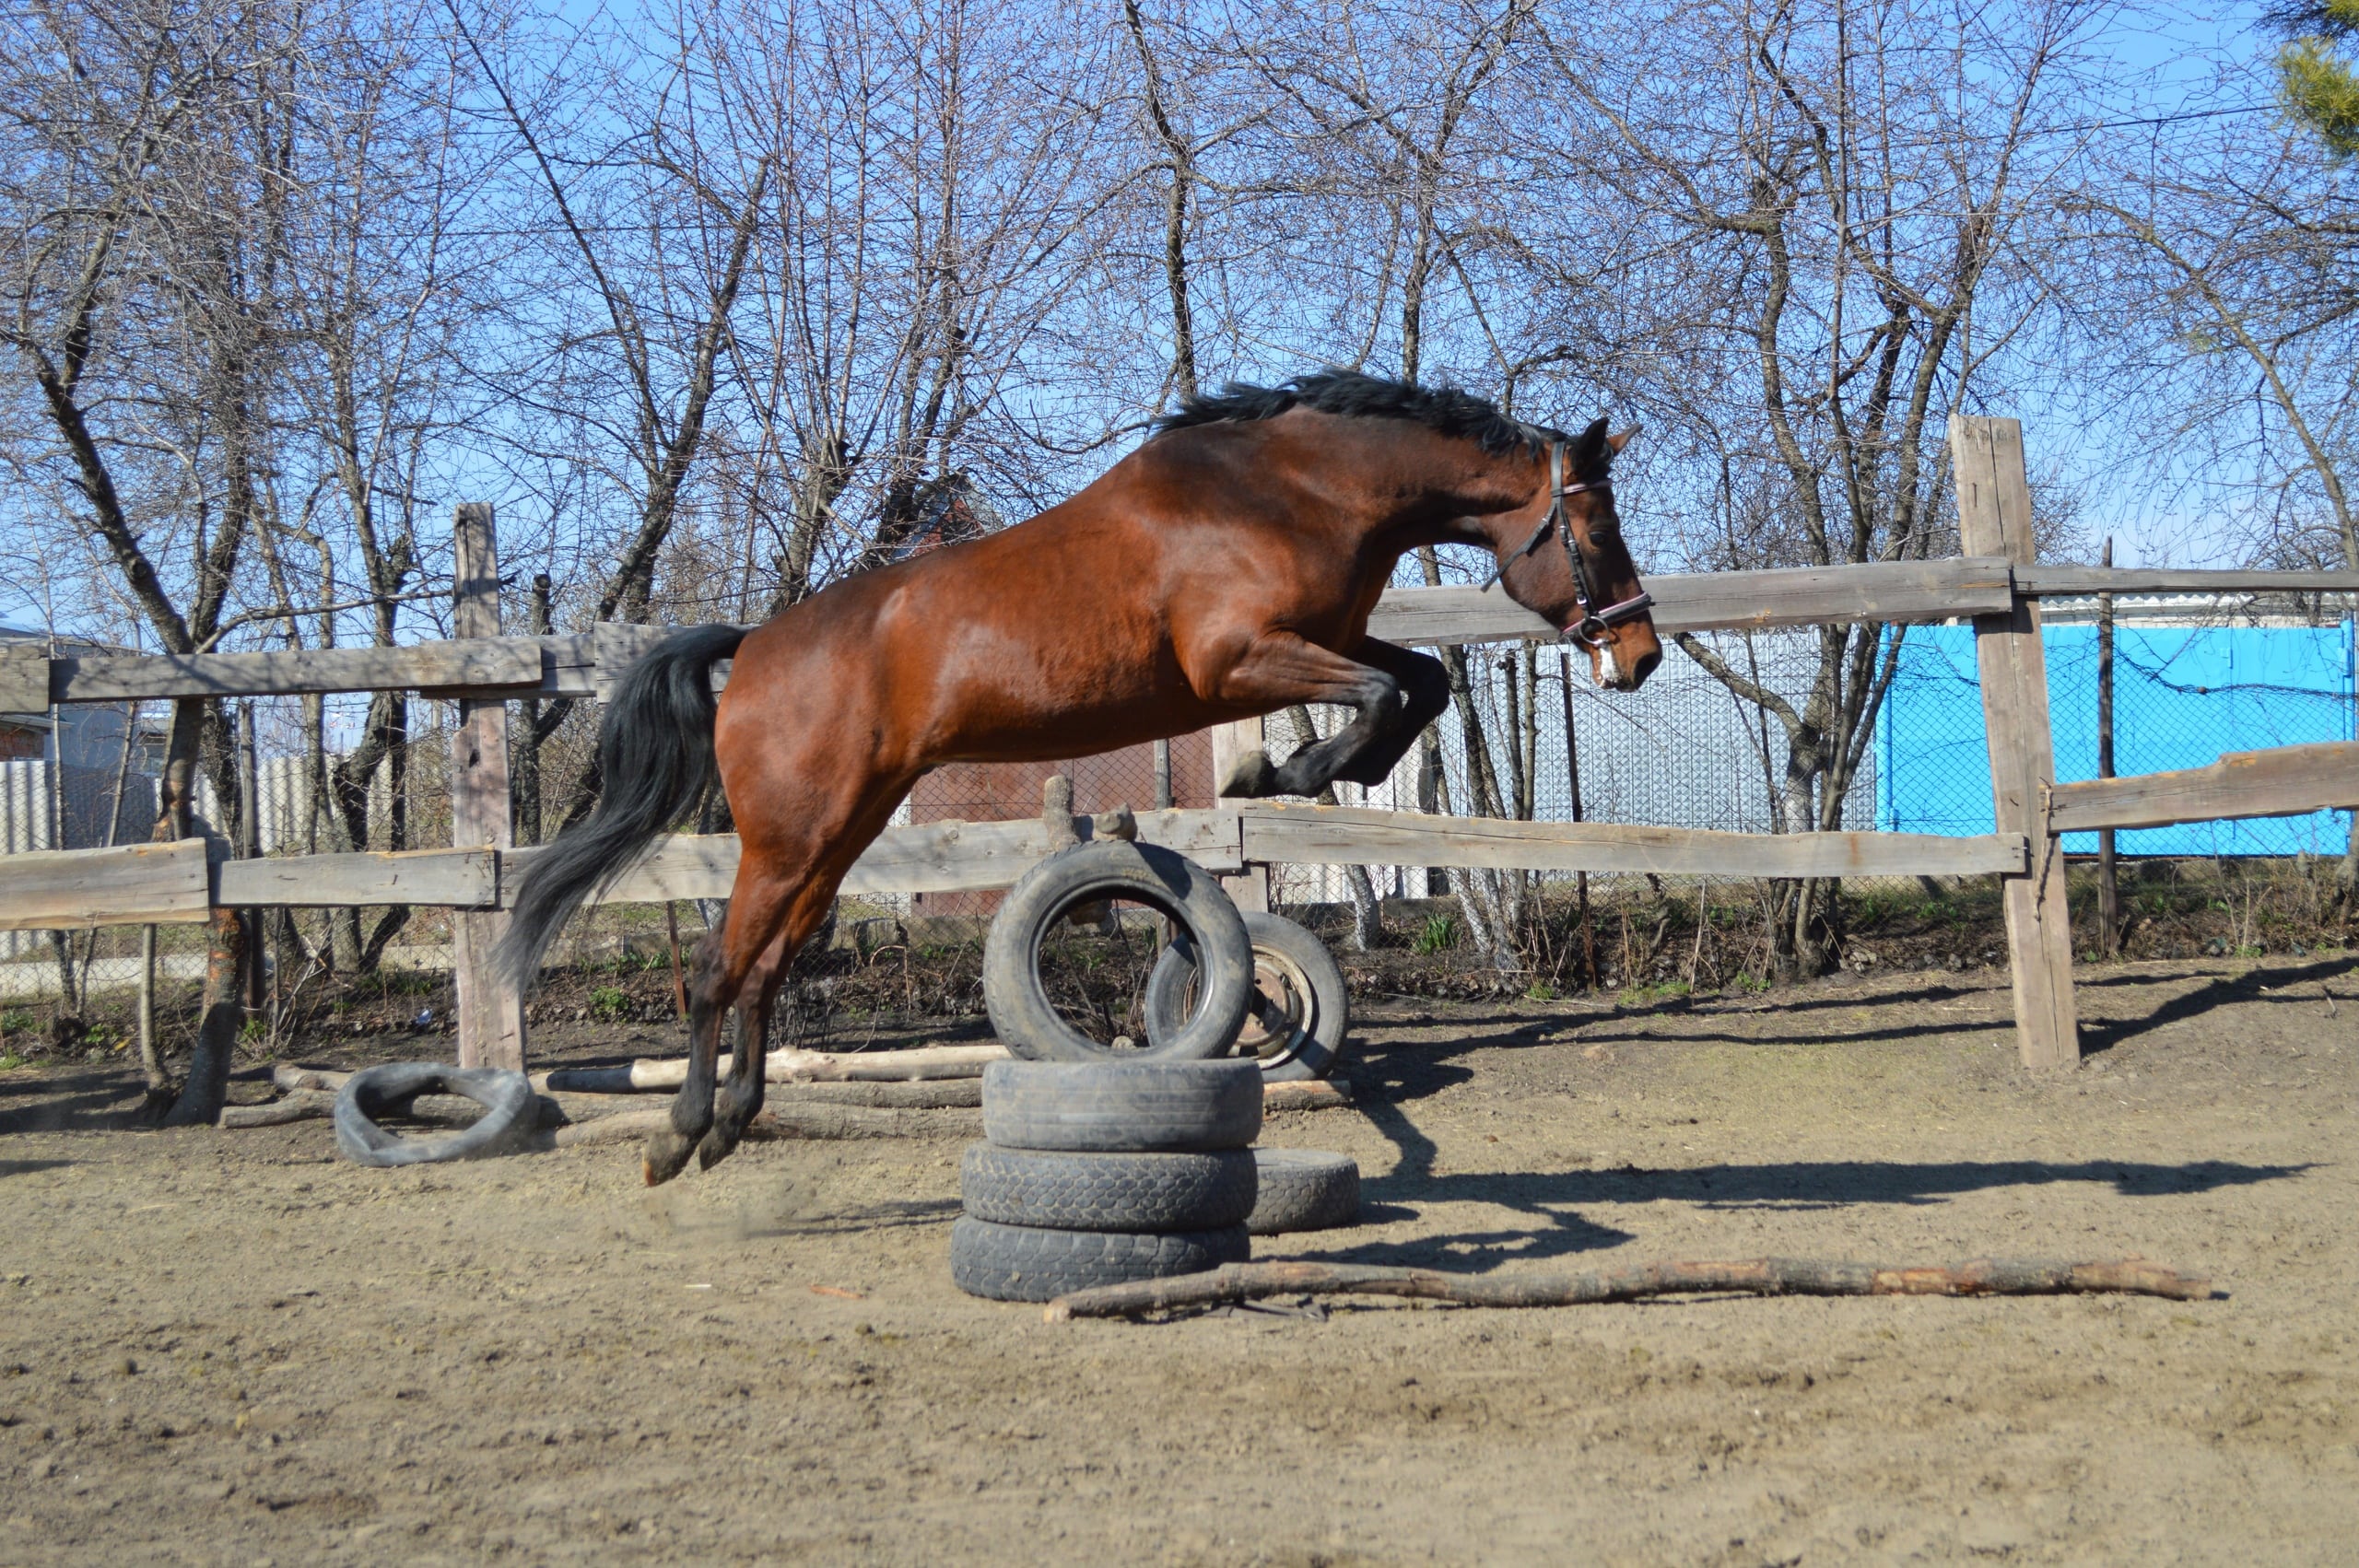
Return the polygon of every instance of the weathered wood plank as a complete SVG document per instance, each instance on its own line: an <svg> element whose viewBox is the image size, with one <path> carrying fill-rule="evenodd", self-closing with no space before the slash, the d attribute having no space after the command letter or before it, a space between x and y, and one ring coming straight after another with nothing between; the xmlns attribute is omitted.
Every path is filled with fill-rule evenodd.
<svg viewBox="0 0 2359 1568"><path fill-rule="evenodd" d="M2087 596L2104 592L2118 594L2359 592L2359 571L2205 570L2044 565L2016 566L2014 575L2018 591L2034 596Z"/></svg>
<svg viewBox="0 0 2359 1568"><path fill-rule="evenodd" d="M1627 825L1545 823L1446 816L1380 809L1256 804L1240 808L1245 858L1252 861L1343 864L1356 863L1727 876L1833 877L1884 874L1961 875L2022 872L2028 863L2028 840L2020 833L1961 837L1872 832L1757 835Z"/></svg>
<svg viewBox="0 0 2359 1568"><path fill-rule="evenodd" d="M633 662L682 626L601 622L595 626L593 682L596 698L602 702L610 701L614 691ZM717 692L725 687L732 661L724 660L714 665L711 677L712 689Z"/></svg>
<svg viewBox="0 0 2359 1568"><path fill-rule="evenodd" d="M1265 720L1259 717L1217 725L1211 732L1212 772L1215 790L1219 790L1241 761L1252 754L1264 751L1267 743ZM1268 913L1270 906L1270 878L1266 863L1255 864L1249 862L1233 874L1220 877L1223 885L1241 912ZM1234 808L1249 803L1247 799L1217 795L1215 803L1224 808Z"/></svg>
<svg viewBox="0 0 2359 1568"><path fill-rule="evenodd" d="M488 1067L522 1071L526 1063L522 989L495 961L495 951L512 917L496 907L456 913L452 921L458 1062L462 1068ZM503 698L463 698L452 735L450 785L453 847L506 849L513 843L507 703ZM453 518L454 575L453 629L469 639L499 639L502 629L494 510L487 502L459 505ZM539 682L543 655L536 640L519 639L531 652L531 680Z"/></svg>
<svg viewBox="0 0 2359 1568"><path fill-rule="evenodd" d="M344 853L218 861L214 866L215 902L229 907L279 906L300 907L360 907L401 904L430 907L486 909L497 907L499 899L499 855L493 848Z"/></svg>
<svg viewBox="0 0 2359 1568"><path fill-rule="evenodd" d="M39 713L46 710L50 704L50 663L47 646L41 642L10 641L0 644L0 713Z"/></svg>
<svg viewBox="0 0 2359 1568"><path fill-rule="evenodd" d="M489 637L393 647L269 650L261 652L60 659L51 661L50 691L53 701L73 703L181 696L224 696L480 686L538 686L543 677L543 654L537 639Z"/></svg>
<svg viewBox="0 0 2359 1568"><path fill-rule="evenodd" d="M2154 827L2181 823L2305 813L2323 809L2359 807L2359 743L2330 743L2223 755L2215 764L2204 767L2057 785L2049 792L2048 828L2058 834L2102 828Z"/></svg>
<svg viewBox="0 0 2359 1568"><path fill-rule="evenodd" d="M1977 616L1974 623L1998 830L2036 835L2041 791L2055 777L2048 691L2037 603L2018 596L2004 612ZM2036 1070L2071 1065L2080 1058L2072 989L2071 933L2060 839L2043 836L2033 841L2030 873L2002 879L2002 904L2008 932L2019 1051L2025 1066ZM2019 421L1953 415L1949 427L1963 544L1970 551L2002 554L2021 568L2033 561L2032 513Z"/></svg>
<svg viewBox="0 0 2359 1568"><path fill-rule="evenodd" d="M2006 561L1956 556L1939 560L1722 573L1647 575L1643 585L1656 597L1653 623L1661 633L1869 621L1917 623L2001 611L2011 603L2011 583ZM1370 619L1369 634L1398 644L1430 645L1480 641L1559 638L1558 628L1495 591L1446 587L1388 590Z"/></svg>
<svg viewBox="0 0 2359 1568"><path fill-rule="evenodd" d="M0 930L62 929L127 924L201 923L208 918L211 904L205 840L194 838L170 843L135 845L111 848L18 853L0 856Z"/></svg>
<svg viewBox="0 0 2359 1568"><path fill-rule="evenodd" d="M847 895L986 890L1008 886L1062 845L1038 819L989 823L945 821L886 829L855 863L839 890ZM644 902L730 896L740 853L735 835L675 835L665 837L603 895L601 902ZM1139 838L1188 855L1215 872L1240 870L1239 826L1234 812L1176 809L1134 813ZM536 849L513 849L505 858L503 883L511 887ZM1076 817L1074 826L1084 839L1091 836L1090 818Z"/></svg>

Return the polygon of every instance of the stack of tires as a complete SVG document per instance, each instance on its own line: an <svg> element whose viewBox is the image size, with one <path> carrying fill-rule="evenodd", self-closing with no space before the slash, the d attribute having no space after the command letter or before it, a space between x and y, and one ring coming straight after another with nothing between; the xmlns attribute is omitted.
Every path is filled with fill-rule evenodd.
<svg viewBox="0 0 2359 1568"><path fill-rule="evenodd" d="M969 1147L962 1169L963 1216L954 1224L951 1249L953 1281L969 1293L996 1300L1042 1302L1084 1288L1202 1271L1246 1259L1259 1183L1253 1142L1262 1123L1262 1071L1253 1059L993 1063L983 1079L985 1142Z"/></svg>

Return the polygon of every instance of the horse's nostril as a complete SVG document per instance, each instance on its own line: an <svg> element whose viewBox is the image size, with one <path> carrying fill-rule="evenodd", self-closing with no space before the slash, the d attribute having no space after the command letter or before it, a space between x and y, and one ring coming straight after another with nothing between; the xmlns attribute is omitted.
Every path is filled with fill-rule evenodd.
<svg viewBox="0 0 2359 1568"><path fill-rule="evenodd" d="M1641 656L1633 666L1631 685L1633 690L1641 685L1661 662L1661 654L1659 647Z"/></svg>

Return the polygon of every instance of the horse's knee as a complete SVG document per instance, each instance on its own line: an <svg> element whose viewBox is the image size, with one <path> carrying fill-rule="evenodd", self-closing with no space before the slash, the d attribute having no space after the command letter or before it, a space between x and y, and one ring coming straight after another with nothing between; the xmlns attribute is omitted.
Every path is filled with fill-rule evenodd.
<svg viewBox="0 0 2359 1568"><path fill-rule="evenodd" d="M1404 716L1420 729L1445 712L1449 700L1449 688L1446 669L1439 661L1426 655L1416 655L1414 661L1403 674L1402 685Z"/></svg>

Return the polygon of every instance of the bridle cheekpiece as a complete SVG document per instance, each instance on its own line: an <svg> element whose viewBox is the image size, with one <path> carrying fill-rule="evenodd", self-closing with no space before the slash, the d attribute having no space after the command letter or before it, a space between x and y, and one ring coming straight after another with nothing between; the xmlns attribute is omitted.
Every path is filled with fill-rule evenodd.
<svg viewBox="0 0 2359 1568"><path fill-rule="evenodd" d="M1528 539L1518 549L1504 556L1482 587L1485 591L1500 582L1508 567L1535 551L1553 526L1557 532L1570 568L1581 619L1566 629L1566 635L1587 648L1596 649L1614 626L1648 612L1654 604L1650 594L1642 591L1629 599L1599 608L1599 595L1580 545L1577 543L1564 502L1567 496L1591 491L1611 491L1611 479L1565 484L1564 441L1549 442L1551 508Z"/></svg>

